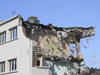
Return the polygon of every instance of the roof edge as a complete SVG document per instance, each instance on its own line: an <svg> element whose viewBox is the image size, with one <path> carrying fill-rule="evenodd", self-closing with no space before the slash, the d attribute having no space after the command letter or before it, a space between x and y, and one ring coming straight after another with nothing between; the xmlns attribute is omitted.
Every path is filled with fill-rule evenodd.
<svg viewBox="0 0 100 75"><path fill-rule="evenodd" d="M22 17L20 15L16 15L16 16L10 18L0 23L0 27L3 23L4 24L14 19L19 17L20 18ZM22 18L22 20L23 20L23 19Z"/></svg>

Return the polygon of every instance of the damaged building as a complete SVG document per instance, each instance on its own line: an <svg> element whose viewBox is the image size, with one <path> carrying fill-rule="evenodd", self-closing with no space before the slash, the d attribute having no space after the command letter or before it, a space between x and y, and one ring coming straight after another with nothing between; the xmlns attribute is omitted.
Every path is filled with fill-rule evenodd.
<svg viewBox="0 0 100 75"><path fill-rule="evenodd" d="M25 22L22 17L18 15L15 16L7 20L0 23L0 51L1 49L0 54L0 75L4 74L6 75L10 73L14 75L41 75L39 74L46 75L69 75L80 74L80 69L81 65L85 65L83 56L80 51L80 39L91 36L95 35L95 30L94 32L95 27L84 28L82 27L72 27L66 28L53 26L52 24L45 25L40 23L37 17L29 17ZM70 45L73 44L73 49L70 48ZM6 57L5 55L6 53Z"/></svg>

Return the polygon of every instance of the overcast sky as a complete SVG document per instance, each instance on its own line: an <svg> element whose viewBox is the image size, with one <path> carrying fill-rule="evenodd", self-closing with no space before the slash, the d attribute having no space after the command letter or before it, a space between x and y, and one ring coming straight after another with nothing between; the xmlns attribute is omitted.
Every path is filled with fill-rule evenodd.
<svg viewBox="0 0 100 75"><path fill-rule="evenodd" d="M100 0L0 0L0 20L4 21L12 17L12 13L14 11L17 13L13 15L13 16L17 15L21 15L25 21L28 17L33 16L37 16L40 21L40 23L47 25L48 23L52 23L52 25L60 27L89 27L93 26L96 27L95 30L95 36L91 37L91 40L89 40L89 43L86 43L85 39L81 39L81 52L83 55L86 65L90 67L95 67L99 68L100 66L100 43L99 45L100 39ZM82 46L85 45L88 47L87 49ZM93 57L94 53L96 56L97 57Z"/></svg>

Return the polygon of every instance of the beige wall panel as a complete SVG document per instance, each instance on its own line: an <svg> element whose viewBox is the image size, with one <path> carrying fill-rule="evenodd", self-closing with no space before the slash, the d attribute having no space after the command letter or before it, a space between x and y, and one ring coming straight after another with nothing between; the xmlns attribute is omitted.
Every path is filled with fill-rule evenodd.
<svg viewBox="0 0 100 75"><path fill-rule="evenodd" d="M64 39L60 41L58 40L57 36L52 35L48 34L50 35L37 35L38 37L38 45L45 50L45 55L49 55L47 54L51 55L55 55L59 56L59 57L63 55L68 56L69 56L69 43L67 39Z"/></svg>

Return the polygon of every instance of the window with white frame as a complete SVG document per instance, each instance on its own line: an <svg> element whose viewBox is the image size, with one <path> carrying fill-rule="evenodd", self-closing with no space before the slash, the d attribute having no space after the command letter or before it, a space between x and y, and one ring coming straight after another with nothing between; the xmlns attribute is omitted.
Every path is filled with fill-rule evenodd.
<svg viewBox="0 0 100 75"><path fill-rule="evenodd" d="M2 32L4 33L0 33L0 43L5 43L6 41L6 32Z"/></svg>
<svg viewBox="0 0 100 75"><path fill-rule="evenodd" d="M10 29L10 39L12 40L17 38L17 27Z"/></svg>
<svg viewBox="0 0 100 75"><path fill-rule="evenodd" d="M11 60L9 60L9 71L13 71L17 69L17 60L15 59Z"/></svg>
<svg viewBox="0 0 100 75"><path fill-rule="evenodd" d="M0 62L0 73L5 72L5 62Z"/></svg>

